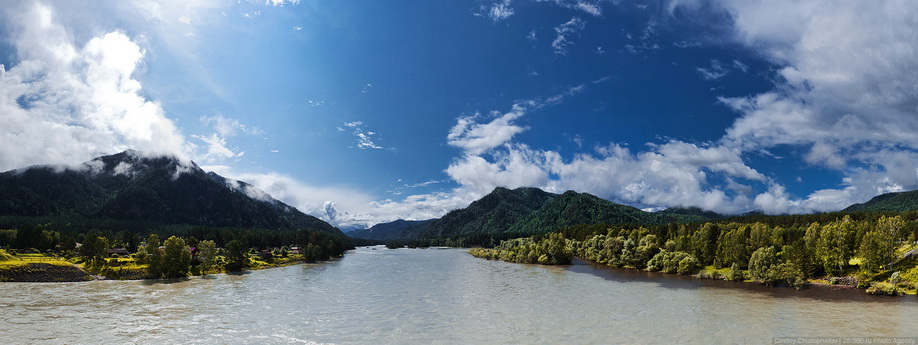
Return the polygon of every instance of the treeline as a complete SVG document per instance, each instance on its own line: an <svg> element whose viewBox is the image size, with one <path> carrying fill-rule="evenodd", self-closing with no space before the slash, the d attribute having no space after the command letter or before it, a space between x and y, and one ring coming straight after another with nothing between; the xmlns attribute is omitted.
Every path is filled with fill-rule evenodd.
<svg viewBox="0 0 918 345"><path fill-rule="evenodd" d="M544 236L537 236L507 240L503 241L496 247L492 249L484 248L473 248L469 251L471 255L481 258L500 260L510 262L531 264L562 265L570 264L572 260L571 249L571 243L558 233L551 233Z"/></svg>
<svg viewBox="0 0 918 345"><path fill-rule="evenodd" d="M490 248L498 246L502 241L530 236L532 233L524 232L500 232L496 233L473 233L453 236L449 237L402 240L392 240L385 243L387 247L392 248L408 247L411 248L422 248L438 246L446 247L463 248L481 247Z"/></svg>
<svg viewBox="0 0 918 345"><path fill-rule="evenodd" d="M252 256L270 262L276 256L284 258L293 257L298 260L309 262L323 261L342 256L346 250L353 249L353 244L343 237L321 232L302 230L296 233L295 241L283 246L260 250L239 239L230 240L225 246L218 246L214 240L199 240L193 236L185 238L174 235L161 242L158 234L152 234L137 246L136 252L127 254L128 262L133 268L126 269L118 254L109 255L111 249L119 248L115 242L110 242L108 238L95 231L85 234L80 247L76 248L76 254L90 272L117 279L156 278L172 278L185 277L190 273L194 275L206 274L210 272L240 271L252 266ZM298 253L292 253L292 248L297 248Z"/></svg>
<svg viewBox="0 0 918 345"><path fill-rule="evenodd" d="M515 262L536 263L530 259L536 248L543 248L552 240L567 239L563 251L587 260L614 266L684 274L697 272L702 267L710 266L716 269L727 269L724 278L732 280L752 279L771 284L799 285L814 277L856 275L859 283L863 286L873 281L884 280L897 270L902 270L896 280L918 282L918 269L915 265L916 255L905 256L917 239L915 214L898 215L854 214L820 222L803 223L813 217L824 220L829 218L810 216L761 217L783 225L770 225L762 222L750 223L728 222L614 229L601 225L584 225L565 228L550 236L504 241L492 251L484 249L474 249L472 255Z"/></svg>
<svg viewBox="0 0 918 345"><path fill-rule="evenodd" d="M343 248L350 248L366 242L344 236L316 230L298 230L195 226L189 225L159 225L150 223L112 220L95 220L79 217L30 217L4 216L0 219L0 247L19 249L33 248L41 251L54 250L73 250L75 246L86 234L93 233L108 239L113 248L125 248L132 252L136 252L140 244L151 234L156 234L165 238L172 236L213 240L219 248L225 246L231 241L238 240L248 247L257 248L279 247L296 243L305 245L309 243L326 247Z"/></svg>

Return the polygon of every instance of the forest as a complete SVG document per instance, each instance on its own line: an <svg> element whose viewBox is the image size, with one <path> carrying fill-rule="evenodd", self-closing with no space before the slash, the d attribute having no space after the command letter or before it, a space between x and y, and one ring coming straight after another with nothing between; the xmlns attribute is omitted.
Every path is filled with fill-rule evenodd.
<svg viewBox="0 0 918 345"><path fill-rule="evenodd" d="M602 225L582 225L563 228L551 234L503 241L493 249L473 248L469 253L477 257L521 263L564 264L577 257L611 266L681 274L697 274L701 277L741 281L756 281L770 285L785 285L799 287L812 283L852 283L873 293L895 295L915 292L918 282L918 222L913 211L896 215L876 213L828 214L801 216L749 216L714 222L642 227L619 228Z"/></svg>
<svg viewBox="0 0 918 345"><path fill-rule="evenodd" d="M85 227L89 222L81 218L74 218L62 224L63 217L41 219L48 222L35 224L37 219L29 217L0 217L0 224L10 228L0 231L0 248L7 248L4 255L6 267L25 255L33 255L29 259L55 262L61 265L77 264L90 273L113 279L172 278L275 266L298 262L314 262L342 256L344 252L363 242L342 235L314 230L282 230L239 228L221 228L181 225L155 226L145 230L141 223L110 221L95 223L103 229Z"/></svg>

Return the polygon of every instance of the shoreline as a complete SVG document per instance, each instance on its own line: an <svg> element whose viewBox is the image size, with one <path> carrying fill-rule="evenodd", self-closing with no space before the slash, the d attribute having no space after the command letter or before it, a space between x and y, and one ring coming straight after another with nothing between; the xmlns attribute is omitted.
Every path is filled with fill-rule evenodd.
<svg viewBox="0 0 918 345"><path fill-rule="evenodd" d="M63 260L57 260L70 265L64 265L39 262L16 265L5 267L0 267L0 283L12 282L28 283L85 282L99 280L121 280L126 281L130 280L147 281L179 279L183 277L175 278L156 278L136 277L145 273L136 269L129 270L135 278L117 278L107 277L101 274L93 274L81 264L76 264ZM303 258L302 259L288 260L278 263L267 263L263 261L257 261L258 264L241 271L212 271L205 274L189 275L183 278L203 277L209 275L238 273L313 263L320 263L324 261L309 262ZM121 274L121 270L116 267L113 270ZM338 259L334 258L326 261Z"/></svg>

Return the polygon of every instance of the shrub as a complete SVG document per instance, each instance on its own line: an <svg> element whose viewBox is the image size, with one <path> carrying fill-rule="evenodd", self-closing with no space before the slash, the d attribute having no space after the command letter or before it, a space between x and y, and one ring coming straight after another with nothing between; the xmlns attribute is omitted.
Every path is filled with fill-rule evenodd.
<svg viewBox="0 0 918 345"><path fill-rule="evenodd" d="M744 280L744 274L738 263L734 262L731 266L730 270L726 272L725 279L729 281L740 281Z"/></svg>
<svg viewBox="0 0 918 345"><path fill-rule="evenodd" d="M895 284L886 282L877 282L867 289L867 293L872 295L903 296L905 292Z"/></svg>

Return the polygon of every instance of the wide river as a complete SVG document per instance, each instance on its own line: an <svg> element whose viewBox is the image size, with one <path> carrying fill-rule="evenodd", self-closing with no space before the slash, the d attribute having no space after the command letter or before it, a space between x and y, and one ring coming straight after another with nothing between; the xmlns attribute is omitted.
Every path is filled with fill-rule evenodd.
<svg viewBox="0 0 918 345"><path fill-rule="evenodd" d="M778 343L777 337L918 337L918 298L911 296L901 298L868 296L861 291L836 291L826 288L813 288L800 291L617 269L577 261L574 265L561 267L514 264L473 258L461 249L388 249L360 248L335 261L176 281L98 281L79 283L0 283L0 343L82 343L91 344L124 343L176 344L186 343L485 344L722 343Z"/></svg>

